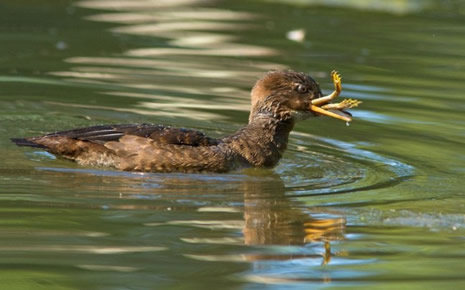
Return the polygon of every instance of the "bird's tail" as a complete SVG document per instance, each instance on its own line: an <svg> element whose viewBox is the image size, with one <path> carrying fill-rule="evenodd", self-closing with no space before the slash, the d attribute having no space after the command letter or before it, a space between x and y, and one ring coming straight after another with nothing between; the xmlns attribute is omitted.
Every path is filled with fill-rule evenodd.
<svg viewBox="0 0 465 290"><path fill-rule="evenodd" d="M28 139L24 138L11 138L10 140L18 146L32 147L37 148L46 148L46 147L40 144L38 144Z"/></svg>

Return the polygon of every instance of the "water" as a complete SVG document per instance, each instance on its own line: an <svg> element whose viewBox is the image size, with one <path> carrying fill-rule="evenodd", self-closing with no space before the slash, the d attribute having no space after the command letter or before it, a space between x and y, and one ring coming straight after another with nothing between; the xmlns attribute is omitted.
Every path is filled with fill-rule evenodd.
<svg viewBox="0 0 465 290"><path fill-rule="evenodd" d="M464 249L464 129L463 103L465 6L459 1L385 1L373 4L362 1L332 1L325 7L322 1L104 1L5 1L1 3L0 142L0 253L0 279L4 289L99 289L226 288L337 288L398 289L457 288L465 284ZM355 119L348 128L342 121L319 118L300 123L291 136L289 149L275 170L253 170L228 174L142 174L81 167L38 150L15 147L8 139L97 124L148 122L200 129L215 137L232 133L247 121L250 89L256 79L269 69L291 68L311 74L327 93L333 90L329 72L336 68L343 76L343 97L364 100L362 106L351 110Z"/></svg>

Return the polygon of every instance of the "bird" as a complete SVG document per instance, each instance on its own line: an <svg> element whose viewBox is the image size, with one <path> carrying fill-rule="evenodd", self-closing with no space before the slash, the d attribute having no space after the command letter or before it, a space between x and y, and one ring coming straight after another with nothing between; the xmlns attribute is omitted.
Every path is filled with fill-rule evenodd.
<svg viewBox="0 0 465 290"><path fill-rule="evenodd" d="M143 172L224 173L249 168L272 168L277 165L287 147L289 136L296 123L314 117L324 115L350 122L353 116L344 109L355 107L362 102L350 99L337 103L329 103L341 93L341 78L339 72L333 71L331 75L336 90L329 95L323 96L319 84L307 74L290 70L268 72L256 82L251 91L251 107L248 124L231 135L220 138L212 138L199 131L192 129L178 128L155 124L131 124L101 125L64 131L60 131L40 136L24 138L10 138L17 145L44 149L57 156L72 160L83 166L112 168L117 170Z"/></svg>

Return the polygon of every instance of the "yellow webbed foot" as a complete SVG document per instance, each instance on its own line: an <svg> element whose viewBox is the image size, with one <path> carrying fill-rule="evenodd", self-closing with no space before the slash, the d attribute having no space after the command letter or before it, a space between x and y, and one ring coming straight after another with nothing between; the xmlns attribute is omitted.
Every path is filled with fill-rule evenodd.
<svg viewBox="0 0 465 290"><path fill-rule="evenodd" d="M356 107L363 102L360 101L355 99L346 99L342 101L343 102L327 104L321 107L322 108L327 110L330 109L342 110L343 109L348 109Z"/></svg>
<svg viewBox="0 0 465 290"><path fill-rule="evenodd" d="M331 72L331 76L335 87L335 90L337 93L338 96L342 90L342 78L338 72L334 70Z"/></svg>
<svg viewBox="0 0 465 290"><path fill-rule="evenodd" d="M312 105L319 106L328 103L332 100L339 96L342 90L342 78L338 72L334 70L331 73L331 77L333 81L335 88L335 89L330 95L326 96L316 99L312 100Z"/></svg>

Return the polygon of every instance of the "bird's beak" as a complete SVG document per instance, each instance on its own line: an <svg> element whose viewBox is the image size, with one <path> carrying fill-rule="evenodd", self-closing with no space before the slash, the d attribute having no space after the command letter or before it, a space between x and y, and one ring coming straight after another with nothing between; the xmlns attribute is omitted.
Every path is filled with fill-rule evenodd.
<svg viewBox="0 0 465 290"><path fill-rule="evenodd" d="M318 115L322 115L331 117L342 120L348 122L352 121L352 117L350 113L341 110L335 109L331 109L327 110L317 106L314 105L310 105L310 110L318 114Z"/></svg>

